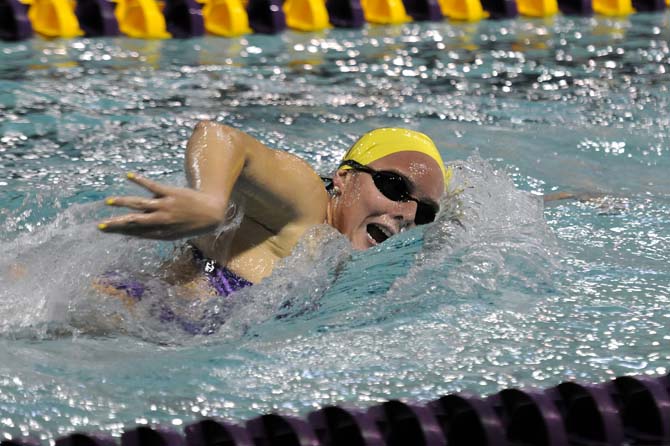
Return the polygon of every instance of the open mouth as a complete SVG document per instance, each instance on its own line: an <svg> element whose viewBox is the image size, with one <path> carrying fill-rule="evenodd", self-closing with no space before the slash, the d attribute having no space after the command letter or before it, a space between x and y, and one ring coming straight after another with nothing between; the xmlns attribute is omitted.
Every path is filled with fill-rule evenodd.
<svg viewBox="0 0 670 446"><path fill-rule="evenodd" d="M369 236L378 244L383 242L389 238L393 234L387 228L381 225L375 223L371 223L367 225L367 231Z"/></svg>

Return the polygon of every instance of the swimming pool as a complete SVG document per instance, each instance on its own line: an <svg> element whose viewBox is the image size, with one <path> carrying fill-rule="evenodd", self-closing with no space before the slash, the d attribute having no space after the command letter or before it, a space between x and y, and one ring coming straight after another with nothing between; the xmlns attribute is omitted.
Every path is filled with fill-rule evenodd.
<svg viewBox="0 0 670 446"><path fill-rule="evenodd" d="M364 406L392 398L424 400L460 390L485 395L510 386L550 386L569 379L599 382L618 375L668 373L670 229L669 122L670 17L667 13L616 19L559 18L462 24L446 22L274 36L156 41L124 39L33 40L0 46L0 159L1 249L0 272L0 423L7 436L34 434L48 440L75 430L121 432L124 426L151 423L179 426L204 415L237 420L272 411L300 414L333 402ZM129 169L179 185L183 150L193 125L200 119L214 119L246 130L272 146L300 154L325 174L334 168L343 151L362 133L377 126L404 125L434 136L446 160L454 163L461 193L463 230L443 215L435 225L408 232L370 252L353 254L341 236L330 233L317 257L301 246L269 280L241 293L231 305L214 308L227 314L227 323L210 336L190 336L98 296L90 287L91 278L114 267L150 276L173 247L98 234L94 224L104 212L100 198L133 189L122 180ZM597 201L557 201L543 208L538 195L557 191L597 193ZM177 299L175 291L157 281L157 298ZM210 307L185 308L196 313Z"/></svg>

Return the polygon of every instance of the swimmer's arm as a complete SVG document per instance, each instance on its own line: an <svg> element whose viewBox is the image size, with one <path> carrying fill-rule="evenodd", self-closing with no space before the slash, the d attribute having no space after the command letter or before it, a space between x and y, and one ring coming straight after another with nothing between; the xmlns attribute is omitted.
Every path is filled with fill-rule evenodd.
<svg viewBox="0 0 670 446"><path fill-rule="evenodd" d="M308 163L298 157L286 152L272 149L246 133L228 126L209 122L201 122L197 127L187 147L185 166L188 181L192 187L214 196L219 195L227 205L233 190L243 198L245 215L276 233L288 223L296 223L305 222L311 225L323 222L327 197L322 180Z"/></svg>
<svg viewBox="0 0 670 446"><path fill-rule="evenodd" d="M271 231L277 233L289 224L302 225L321 223L325 215L326 193L316 172L304 161L290 154L270 149L252 137L236 129L210 122L201 122L196 127L188 143L185 166L190 188L181 188L166 186L138 176L128 177L133 181L153 193L154 198L134 197L113 197L107 200L108 204L125 207L139 211L110 219L98 225L103 231L120 233L148 238L169 240L206 234L213 231L224 222L229 201L233 191L239 192L245 202L245 216L253 219Z"/></svg>
<svg viewBox="0 0 670 446"><path fill-rule="evenodd" d="M562 192L557 192L544 195L542 200L546 203L564 200L576 200L581 202L585 202L594 201L603 198L607 194L596 192L584 192L580 193Z"/></svg>
<svg viewBox="0 0 670 446"><path fill-rule="evenodd" d="M576 197L574 194L565 192L559 192L555 193L545 194L543 197L543 201L546 203L556 201L572 199L575 199Z"/></svg>

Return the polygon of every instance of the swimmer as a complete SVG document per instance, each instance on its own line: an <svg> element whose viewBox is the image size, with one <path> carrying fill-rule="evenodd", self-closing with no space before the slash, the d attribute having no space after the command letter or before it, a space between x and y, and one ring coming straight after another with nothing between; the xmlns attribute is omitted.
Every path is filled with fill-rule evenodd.
<svg viewBox="0 0 670 446"><path fill-rule="evenodd" d="M397 128L378 128L362 136L348 151L327 186L314 169L297 156L270 148L244 132L212 122L200 122L187 143L185 166L188 188L167 186L137 175L128 174L130 180L152 193L153 197L129 196L110 197L105 201L109 205L127 208L134 212L104 220L97 226L104 232L161 240L190 239L184 254L177 262L180 284L192 284L205 280L214 294L225 295L269 277L278 260L289 255L305 232L316 225L328 224L347 237L355 250L363 250L377 245L407 229L434 221L450 178L450 171L446 169L436 146L428 136L412 130ZM244 212L240 225L233 231L216 233L226 223L230 200L242 203Z"/></svg>

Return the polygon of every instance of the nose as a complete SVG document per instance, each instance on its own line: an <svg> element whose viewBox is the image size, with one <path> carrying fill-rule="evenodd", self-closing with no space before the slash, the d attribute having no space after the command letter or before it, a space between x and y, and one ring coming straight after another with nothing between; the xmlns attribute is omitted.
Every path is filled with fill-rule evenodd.
<svg viewBox="0 0 670 446"><path fill-rule="evenodd" d="M407 201L405 202L394 202L394 206L393 215L394 219L399 223L401 228L415 226L415 219L417 208L417 203L413 201Z"/></svg>

